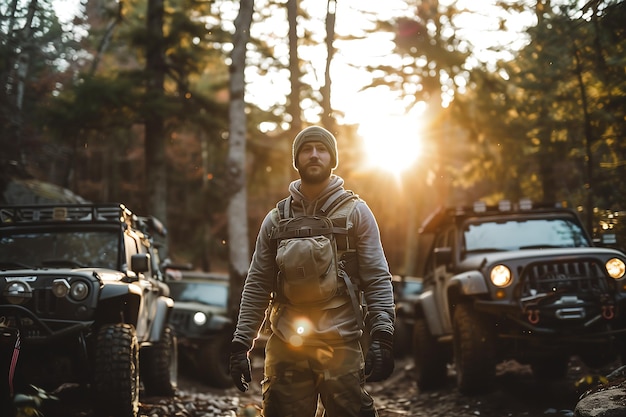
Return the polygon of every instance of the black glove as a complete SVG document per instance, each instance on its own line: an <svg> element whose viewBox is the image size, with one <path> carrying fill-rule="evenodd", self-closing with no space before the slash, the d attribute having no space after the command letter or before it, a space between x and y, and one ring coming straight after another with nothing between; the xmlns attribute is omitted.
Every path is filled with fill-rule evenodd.
<svg viewBox="0 0 626 417"><path fill-rule="evenodd" d="M251 382L251 364L248 355L248 348L240 342L233 342L231 346L229 369L231 377L236 387L242 392L246 392L249 386L249 382Z"/></svg>
<svg viewBox="0 0 626 417"><path fill-rule="evenodd" d="M365 364L365 373L367 382L378 382L387 379L392 373L394 369L393 342L393 335L387 332L382 331L378 331L372 334L372 342L366 355Z"/></svg>

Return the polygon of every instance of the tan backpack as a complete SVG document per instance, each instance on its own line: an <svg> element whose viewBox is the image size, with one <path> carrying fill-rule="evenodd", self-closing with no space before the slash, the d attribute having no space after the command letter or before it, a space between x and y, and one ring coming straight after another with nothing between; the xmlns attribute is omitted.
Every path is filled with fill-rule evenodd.
<svg viewBox="0 0 626 417"><path fill-rule="evenodd" d="M275 226L270 237L276 243L277 285L276 291L278 301L305 307L323 303L338 295L349 293L354 309L362 316L356 287L352 280L358 282L358 268L356 252L356 241L350 218L352 212L360 200L358 196L349 190L329 201L319 209L318 214L293 217L291 211L291 196L281 200L271 214Z"/></svg>

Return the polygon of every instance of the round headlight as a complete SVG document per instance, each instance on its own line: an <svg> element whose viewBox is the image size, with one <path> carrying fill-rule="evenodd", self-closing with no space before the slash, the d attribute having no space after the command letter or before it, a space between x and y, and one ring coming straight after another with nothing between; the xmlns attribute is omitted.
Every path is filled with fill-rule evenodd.
<svg viewBox="0 0 626 417"><path fill-rule="evenodd" d="M492 268L490 276L491 281L495 286L500 287L506 287L511 283L512 279L512 275L510 269L504 265L499 264Z"/></svg>
<svg viewBox="0 0 626 417"><path fill-rule="evenodd" d="M626 271L626 267L625 263L621 260L617 258L613 258L606 262L605 266L608 273L611 278L617 279L621 278L625 275Z"/></svg>
<svg viewBox="0 0 626 417"><path fill-rule="evenodd" d="M76 281L71 284L70 291L70 296L73 300L77 301L81 301L87 298L89 294L89 286L85 282L81 281Z"/></svg>
<svg viewBox="0 0 626 417"><path fill-rule="evenodd" d="M3 295L10 304L24 304L32 298L32 291L30 287L27 283L20 281L15 281L8 284L3 291Z"/></svg>
<svg viewBox="0 0 626 417"><path fill-rule="evenodd" d="M194 324L198 325L196 326L201 326L205 324L207 321L207 317L205 313L201 312L196 312L193 317Z"/></svg>
<svg viewBox="0 0 626 417"><path fill-rule="evenodd" d="M66 296L68 294L70 287L69 283L64 279L55 279L52 284L52 291L54 295L58 298L62 298Z"/></svg>

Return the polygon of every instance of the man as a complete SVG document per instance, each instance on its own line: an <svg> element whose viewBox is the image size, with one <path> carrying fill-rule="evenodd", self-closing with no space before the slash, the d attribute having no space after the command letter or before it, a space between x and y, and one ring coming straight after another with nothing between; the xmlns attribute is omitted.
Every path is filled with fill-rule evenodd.
<svg viewBox="0 0 626 417"><path fill-rule="evenodd" d="M320 127L312 126L304 129L294 139L292 151L294 169L298 170L300 178L289 185L290 196L264 218L243 290L238 320L231 347L230 372L235 384L242 392L247 390L251 377L249 354L267 313L271 332L265 348L264 378L262 382L264 417L315 417L319 397L328 417L378 416L371 397L364 388L365 380L373 382L387 379L394 369L392 346L395 316L391 276L381 243L377 222L367 203L343 189L344 179L331 173L338 165L337 143L332 133ZM280 237L300 235L292 232L280 233L278 225L286 224L280 210L289 212L289 217L296 221L308 215L325 216L333 210L344 210L347 218L348 239L340 262L330 275L323 272L302 286L308 269L315 268L316 260L310 264L308 259L294 259ZM363 329L367 329L370 342L365 359L361 344ZM361 292L365 301L367 327L362 325ZM321 244L325 244L325 238L314 238ZM338 202L343 195L349 203ZM289 278L294 274L303 274L295 278Z"/></svg>

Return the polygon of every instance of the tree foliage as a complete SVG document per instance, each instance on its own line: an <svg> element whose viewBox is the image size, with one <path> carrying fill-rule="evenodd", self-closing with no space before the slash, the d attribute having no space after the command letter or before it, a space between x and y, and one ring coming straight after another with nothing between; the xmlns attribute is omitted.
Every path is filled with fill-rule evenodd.
<svg viewBox="0 0 626 417"><path fill-rule="evenodd" d="M581 10L576 1L550 10L537 6L537 25L529 30L530 43L516 54L516 60L500 61L495 72L473 71L471 92L456 103L465 125L472 126L474 142L484 144L480 176L492 178L492 191L516 198L524 196L549 202L561 202L583 208L589 227L593 227L591 217L594 207L617 208L624 204L618 178L623 172L624 148L622 144L624 136L623 120L626 110L623 105L624 84L623 67L624 29L615 23L624 17L625 6L622 2L591 2Z"/></svg>
<svg viewBox="0 0 626 417"><path fill-rule="evenodd" d="M64 70L69 64L62 59L74 54L78 46L76 40L63 30L61 23L53 12L50 0L12 0L0 4L0 83L2 90L0 97L0 146L2 150L2 161L13 160L24 164L27 160L26 156L33 152L41 135L38 120L40 101L56 92L58 82L64 79ZM40 161L30 158L28 162L34 163L35 167Z"/></svg>
<svg viewBox="0 0 626 417"><path fill-rule="evenodd" d="M367 16L371 26L340 31L345 2L338 2L335 15L310 13L317 0L261 1L253 14L246 51L245 73L256 78L235 98L228 88L236 11L231 1L164 0L158 58L148 65L147 48L154 39L147 27L148 0L90 2L75 21L84 29L68 32L54 15L49 0L11 0L0 6L0 81L0 137L3 158L28 163L32 174L70 188L91 201L123 201L136 211L149 214L153 166L143 149L146 136L145 124L151 117L160 119L164 162L155 163L167 171L166 215L176 255L209 269L212 260L227 258L227 205L233 189L228 153L233 123L229 121L231 100L243 98L244 120L236 126L245 130L245 182L250 241L267 209L285 193L286 184L296 175L289 163L291 139L302 123L317 122L332 111L340 140L341 163L338 173L371 205L377 216L392 269L401 270L404 253L412 253L409 233L434 204L527 197L579 206L589 220L591 211L613 214L610 224L620 225L613 213L623 210L625 151L624 2L615 0L521 2L501 0L490 10L496 26L479 28L497 38L511 29L518 16L529 18L529 27L511 38L514 44L502 43L481 52L462 21L475 12L454 1L445 7L436 0L410 0L400 11L380 10ZM385 89L401 98L408 108L427 104L422 162L399 180L360 167L363 150L355 126L344 124L340 108L334 108L334 62L310 59L318 54L341 59L360 41L385 32L395 41L395 49L378 62L355 65L372 80L363 88ZM149 82L150 68L160 70L163 78L161 94ZM254 83L272 83L272 98L257 95ZM327 37L324 19L333 17L338 32Z"/></svg>

